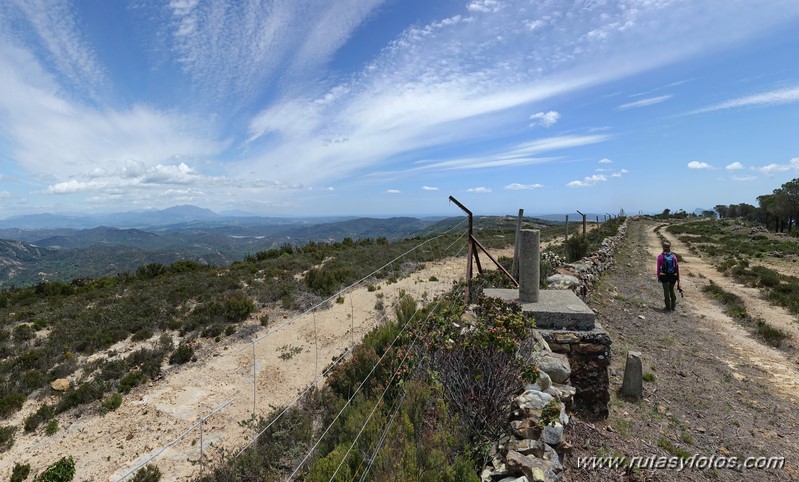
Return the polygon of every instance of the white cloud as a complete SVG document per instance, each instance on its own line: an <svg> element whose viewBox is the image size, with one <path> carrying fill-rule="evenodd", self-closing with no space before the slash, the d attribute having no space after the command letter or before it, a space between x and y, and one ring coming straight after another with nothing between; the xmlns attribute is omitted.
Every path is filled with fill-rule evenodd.
<svg viewBox="0 0 799 482"><path fill-rule="evenodd" d="M794 87L784 88L747 96L732 99L708 106L689 112L689 114L696 114L741 107L746 107L771 106L799 102L799 86Z"/></svg>
<svg viewBox="0 0 799 482"><path fill-rule="evenodd" d="M482 187L476 187L474 188L470 188L466 190L466 192L479 193L488 193L492 192L492 188Z"/></svg>
<svg viewBox="0 0 799 482"><path fill-rule="evenodd" d="M691 169L712 169L712 165L709 164L704 162L694 161L692 161L688 163L687 167Z"/></svg>
<svg viewBox="0 0 799 482"><path fill-rule="evenodd" d="M469 11L481 13L493 13L497 12L503 8L503 3L499 0L473 0L466 6Z"/></svg>
<svg viewBox="0 0 799 482"><path fill-rule="evenodd" d="M388 189L386 192L386 193L391 194L400 194L401 192L400 190L394 189Z"/></svg>
<svg viewBox="0 0 799 482"><path fill-rule="evenodd" d="M601 182L605 182L609 179L605 176L600 174L596 174L591 176L586 177L582 180L577 180L567 183L567 187L576 188L590 187L595 185Z"/></svg>
<svg viewBox="0 0 799 482"><path fill-rule="evenodd" d="M532 115L529 117L531 127L537 126L550 127L557 123L561 116L558 112L554 111L549 111L547 112L539 112Z"/></svg>
<svg viewBox="0 0 799 482"><path fill-rule="evenodd" d="M539 139L518 144L505 151L491 153L477 157L453 159L444 161L417 161L417 166L410 171L437 170L470 169L491 168L532 164L547 162L557 159L552 157L536 157L539 154L603 142L611 138L606 135L591 135L589 136L561 136Z"/></svg>
<svg viewBox="0 0 799 482"><path fill-rule="evenodd" d="M71 86L95 97L99 88L106 82L106 73L98 61L91 45L86 41L79 28L70 4L60 0L12 0L6 7L14 7L29 24L39 41L48 54L48 58L52 63L52 70L59 72L70 81ZM4 27L0 18L0 30Z"/></svg>
<svg viewBox="0 0 799 482"><path fill-rule="evenodd" d="M731 180L735 181L740 182L752 181L757 179L757 176L737 176L733 175L735 176L731 176Z"/></svg>
<svg viewBox="0 0 799 482"><path fill-rule="evenodd" d="M543 187L543 185L538 183L530 184L511 183L505 186L504 189L509 190L528 190L537 189Z"/></svg>
<svg viewBox="0 0 799 482"><path fill-rule="evenodd" d="M703 2L682 1L677 9L672 2L532 2L525 0L471 0L426 25L409 26L389 44L381 46L362 71L342 71L330 59L379 10L382 0L231 2L174 0L167 6L138 2L142 28L160 27L151 38L149 66L140 72L150 86L173 70L181 68L186 78L142 102L101 97L108 75L71 12L78 9L61 0L0 2L0 131L15 166L56 190L85 189L144 189L157 183L215 177L211 186L225 188L248 179L271 179L250 184L269 189L292 189L298 181L318 187L379 167L411 174L429 169L469 169L527 165L552 161L539 153L553 151L568 157L570 148L606 141L610 136L567 136L524 143L509 141L488 153L409 165L403 160L427 158L429 147L445 153L447 147L508 136L508 129L558 96L631 76L728 45L732 45L791 20L797 13L795 2L716 2L713 7L714 21L707 24ZM7 11L24 12L25 23L40 22L29 32ZM96 100L80 97L94 86L101 98ZM120 162L136 160L127 173L118 171ZM243 120L250 127L245 134L234 130ZM195 172L180 172L181 161ZM203 172L204 161L215 163Z"/></svg>
<svg viewBox="0 0 799 482"><path fill-rule="evenodd" d="M791 159L787 164L782 164L772 163L765 166L753 168L758 172L765 175L770 176L774 175L776 173L786 172L792 170L799 172L799 157Z"/></svg>
<svg viewBox="0 0 799 482"><path fill-rule="evenodd" d="M0 199L7 199L12 197L12 194L8 191L0 191Z"/></svg>
<svg viewBox="0 0 799 482"><path fill-rule="evenodd" d="M622 110L626 110L634 108L639 108L653 105L664 102L672 97L672 95L661 95L663 96L658 96L628 103L623 104L618 106L617 109Z"/></svg>
<svg viewBox="0 0 799 482"><path fill-rule="evenodd" d="M439 187L423 186L422 187L421 189L424 191L439 191Z"/></svg>
<svg viewBox="0 0 799 482"><path fill-rule="evenodd" d="M251 102L275 80L284 80L288 86L301 73L320 69L384 0L317 2L310 0L293 0L286 2L218 2L174 1L170 4L171 18L162 22L171 29L165 33L172 38L174 52L183 68L192 80L194 88L221 101L233 102L243 107Z"/></svg>
<svg viewBox="0 0 799 482"><path fill-rule="evenodd" d="M741 163L736 161L726 166L725 169L730 170L739 170L744 168L744 165Z"/></svg>
<svg viewBox="0 0 799 482"><path fill-rule="evenodd" d="M609 164L613 163L613 161L607 158L604 158L599 161L598 162L598 163L603 164Z"/></svg>

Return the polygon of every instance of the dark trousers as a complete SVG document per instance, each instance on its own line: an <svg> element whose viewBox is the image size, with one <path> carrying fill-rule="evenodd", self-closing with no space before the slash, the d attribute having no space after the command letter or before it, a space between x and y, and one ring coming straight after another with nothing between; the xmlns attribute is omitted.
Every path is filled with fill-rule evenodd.
<svg viewBox="0 0 799 482"><path fill-rule="evenodd" d="M676 280L671 281L665 280L661 282L663 287L665 306L665 310L674 310L676 306L677 300L675 290Z"/></svg>

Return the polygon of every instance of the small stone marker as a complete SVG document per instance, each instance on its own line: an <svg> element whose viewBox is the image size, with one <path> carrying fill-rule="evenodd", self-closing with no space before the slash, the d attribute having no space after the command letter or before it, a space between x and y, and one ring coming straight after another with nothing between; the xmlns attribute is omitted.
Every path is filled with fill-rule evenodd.
<svg viewBox="0 0 799 482"><path fill-rule="evenodd" d="M643 396L642 361L640 352L630 351L627 356L622 387L621 390L621 396L635 400L641 400Z"/></svg>

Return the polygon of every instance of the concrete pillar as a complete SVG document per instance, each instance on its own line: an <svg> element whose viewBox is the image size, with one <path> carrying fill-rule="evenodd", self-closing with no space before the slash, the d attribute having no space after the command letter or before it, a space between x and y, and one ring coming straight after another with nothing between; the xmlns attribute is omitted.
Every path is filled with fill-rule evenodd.
<svg viewBox="0 0 799 482"><path fill-rule="evenodd" d="M529 303L538 302L539 298L540 268L540 230L521 230L519 282L519 300L523 303Z"/></svg>
<svg viewBox="0 0 799 482"><path fill-rule="evenodd" d="M621 396L627 398L634 400L640 400L643 396L642 361L640 352L628 351L624 374L623 383L621 389Z"/></svg>
<svg viewBox="0 0 799 482"><path fill-rule="evenodd" d="M515 235L515 241L514 256L512 264L511 274L518 282L519 276L519 258L521 230L523 219L524 209L519 209L516 228Z"/></svg>

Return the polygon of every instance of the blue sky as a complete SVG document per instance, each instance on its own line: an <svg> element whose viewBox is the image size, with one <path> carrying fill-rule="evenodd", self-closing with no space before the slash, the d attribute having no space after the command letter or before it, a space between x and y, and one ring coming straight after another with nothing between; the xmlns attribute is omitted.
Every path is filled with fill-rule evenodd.
<svg viewBox="0 0 799 482"><path fill-rule="evenodd" d="M749 202L799 175L799 3L794 0L643 0L562 2L554 0L415 0L113 1L5 0L0 3L0 218L35 212L97 213L193 204L218 211L239 210L265 215L417 215L458 213L446 200L452 194L479 214L574 212L660 211Z"/></svg>

